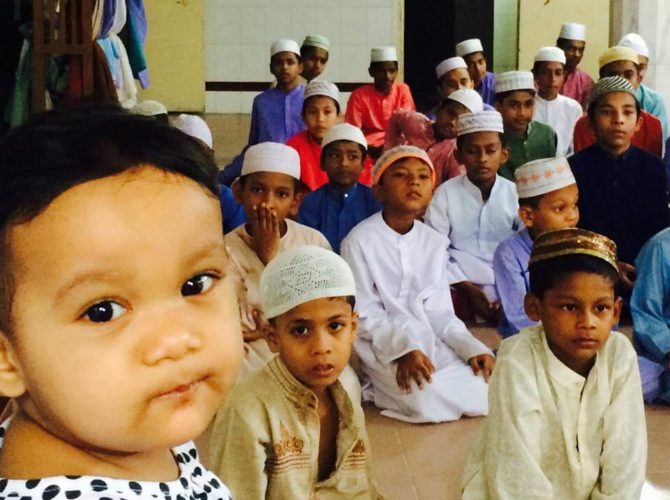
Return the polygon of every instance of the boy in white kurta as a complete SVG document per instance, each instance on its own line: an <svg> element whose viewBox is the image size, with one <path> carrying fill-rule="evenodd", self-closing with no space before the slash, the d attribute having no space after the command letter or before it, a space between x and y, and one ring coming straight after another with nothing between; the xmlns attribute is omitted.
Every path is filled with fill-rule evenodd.
<svg viewBox="0 0 670 500"><path fill-rule="evenodd" d="M359 336L355 343L355 349L365 373L372 385L364 392L388 416L410 422L438 422L458 419L463 415L486 415L487 378L494 362L490 350L471 335L454 313L451 301L447 275L447 238L416 219L430 199L434 174L430 160L424 151L412 146L399 146L388 151L378 160L373 171L373 190L384 206L383 211L365 220L353 229L341 245L342 255L352 268L357 284L357 310L360 316Z"/></svg>
<svg viewBox="0 0 670 500"><path fill-rule="evenodd" d="M541 325L528 328L501 344L489 395L490 412L482 436L469 458L464 477L464 499L565 499L578 500L611 498L638 499L644 481L647 452L645 417L636 356L631 344L622 334L610 330L619 320L622 299L615 297L614 287L618 277L615 244L605 236L574 228L547 232L535 239L530 262L530 292L526 297L526 310L530 319L543 321Z"/></svg>

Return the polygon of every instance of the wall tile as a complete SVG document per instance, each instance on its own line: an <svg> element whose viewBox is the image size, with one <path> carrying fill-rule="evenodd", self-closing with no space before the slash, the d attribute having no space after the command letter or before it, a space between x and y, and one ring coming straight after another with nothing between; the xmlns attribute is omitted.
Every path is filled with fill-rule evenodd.
<svg viewBox="0 0 670 500"><path fill-rule="evenodd" d="M205 92L205 113L221 113L217 105L217 97L219 92Z"/></svg>
<svg viewBox="0 0 670 500"><path fill-rule="evenodd" d="M264 44L258 44L254 45L242 45L240 48L240 58L241 64L239 76L239 80L244 81L266 81L270 82L273 78L269 70L269 64L270 56L269 47Z"/></svg>
<svg viewBox="0 0 670 500"><path fill-rule="evenodd" d="M296 38L292 34L292 27L291 10L284 8L273 7L264 7L264 13L266 30L265 35L265 43L267 44L268 50L273 42L281 38ZM299 43L302 41L295 39Z"/></svg>
<svg viewBox="0 0 670 500"><path fill-rule="evenodd" d="M219 92L220 96L219 107L221 113L246 113L251 111L242 110L240 106L240 92Z"/></svg>
<svg viewBox="0 0 670 500"><path fill-rule="evenodd" d="M243 37L242 33L246 31L242 29L242 23L241 10L236 8L230 8L220 7L216 13L217 23L216 32L217 34L216 39L218 43L222 44L239 45Z"/></svg>
<svg viewBox="0 0 670 500"><path fill-rule="evenodd" d="M258 44L265 43L265 35L266 31L265 22L265 10L257 7L245 7L240 7L240 26L245 28L241 30L240 39L241 43L247 43Z"/></svg>
<svg viewBox="0 0 670 500"><path fill-rule="evenodd" d="M320 34L329 38L333 44L339 44L343 43L342 30L340 21L342 10L338 5L332 5L332 1L327 7L318 7L316 14L316 34Z"/></svg>
<svg viewBox="0 0 670 500"><path fill-rule="evenodd" d="M359 45L363 47L367 47L367 31L368 27L367 16L367 9L364 7L343 7L340 20L342 32L341 42L350 45Z"/></svg>
<svg viewBox="0 0 670 500"><path fill-rule="evenodd" d="M367 42L370 47L382 45L394 45L393 32L393 12L392 8L367 8L367 25L366 29L367 37Z"/></svg>
<svg viewBox="0 0 670 500"><path fill-rule="evenodd" d="M349 45L342 47L342 80L348 82L366 82L370 80L367 70L369 66L370 51L361 47Z"/></svg>
<svg viewBox="0 0 670 500"><path fill-rule="evenodd" d="M252 104L254 99L260 92L239 92L240 113L250 113L252 109Z"/></svg>
<svg viewBox="0 0 670 500"><path fill-rule="evenodd" d="M221 46L217 52L217 59L216 63L219 68L217 81L233 81L237 79L241 72L241 55L239 46Z"/></svg>
<svg viewBox="0 0 670 500"><path fill-rule="evenodd" d="M313 6L309 7L295 7L290 9L291 25L291 31L295 36L298 43L302 43L304 36L308 34L318 34L316 33L312 33L317 24L316 20L317 16L317 9Z"/></svg>

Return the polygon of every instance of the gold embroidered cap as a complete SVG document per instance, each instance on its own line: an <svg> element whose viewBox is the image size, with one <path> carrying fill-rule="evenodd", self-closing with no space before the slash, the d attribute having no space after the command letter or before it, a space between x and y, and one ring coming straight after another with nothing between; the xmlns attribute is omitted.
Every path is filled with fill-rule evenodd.
<svg viewBox="0 0 670 500"><path fill-rule="evenodd" d="M529 264L540 262L559 257L578 254L589 255L600 259L608 263L618 272L616 244L607 237L597 233L577 228L569 228L545 232L534 241L531 253Z"/></svg>

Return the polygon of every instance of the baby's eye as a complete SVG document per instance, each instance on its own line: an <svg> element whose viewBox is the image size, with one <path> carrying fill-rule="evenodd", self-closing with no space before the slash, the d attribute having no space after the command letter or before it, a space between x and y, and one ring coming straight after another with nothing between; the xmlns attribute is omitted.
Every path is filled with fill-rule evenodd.
<svg viewBox="0 0 670 500"><path fill-rule="evenodd" d="M119 304L110 300L103 300L91 306L84 312L83 317L94 323L102 323L111 321L116 319L126 312L125 308Z"/></svg>
<svg viewBox="0 0 670 500"><path fill-rule="evenodd" d="M188 280L182 285L181 290L181 294L184 296L190 296L202 294L210 289L214 282L214 277L208 274L200 274Z"/></svg>

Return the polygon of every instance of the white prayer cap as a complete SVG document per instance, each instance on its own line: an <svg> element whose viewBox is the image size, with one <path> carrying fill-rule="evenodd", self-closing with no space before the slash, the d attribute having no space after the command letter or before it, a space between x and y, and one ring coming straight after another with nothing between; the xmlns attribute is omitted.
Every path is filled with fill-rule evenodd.
<svg viewBox="0 0 670 500"><path fill-rule="evenodd" d="M447 99L458 102L467 108L471 113L478 113L483 111L483 101L479 93L472 89L458 89L447 96Z"/></svg>
<svg viewBox="0 0 670 500"><path fill-rule="evenodd" d="M131 109L131 113L146 116L154 116L162 114L168 114L167 108L161 103L155 100L143 100Z"/></svg>
<svg viewBox="0 0 670 500"><path fill-rule="evenodd" d="M557 47L553 46L548 46L539 49L534 58L534 62L558 62L566 65L566 59L565 52L561 49Z"/></svg>
<svg viewBox="0 0 670 500"><path fill-rule="evenodd" d="M329 97L336 101L339 107L340 103L339 97L340 97L338 86L330 82L316 80L312 80L306 85L304 93L304 101L313 96L324 96Z"/></svg>
<svg viewBox="0 0 670 500"><path fill-rule="evenodd" d="M457 134L459 137L465 135L477 132L495 132L504 133L503 121L500 113L496 111L484 111L477 113L465 113L459 116L457 124L458 131Z"/></svg>
<svg viewBox="0 0 670 500"><path fill-rule="evenodd" d="M297 42L293 40L289 39L279 39L272 44L270 52L271 52L271 57L281 52L291 52L296 54L300 57L300 48Z"/></svg>
<svg viewBox="0 0 670 500"><path fill-rule="evenodd" d="M629 47L614 46L609 48L604 52L601 55L598 60L599 68L602 68L609 63L617 61L629 61L634 62L637 66L639 63L639 59L636 51Z"/></svg>
<svg viewBox="0 0 670 500"><path fill-rule="evenodd" d="M514 173L517 192L519 199L530 198L548 193L576 183L569 164L565 158L561 157L555 158L547 158L535 160L524 164L516 169Z"/></svg>
<svg viewBox="0 0 670 500"><path fill-rule="evenodd" d="M534 75L529 71L509 71L496 75L495 90L495 94L520 90L524 90L535 91Z"/></svg>
<svg viewBox="0 0 670 500"><path fill-rule="evenodd" d="M304 40L302 45L305 46L320 48L328 52L330 48L330 42L328 38L324 36L318 35L307 35Z"/></svg>
<svg viewBox="0 0 670 500"><path fill-rule="evenodd" d="M269 172L286 174L296 179L300 180L300 160L299 155L296 150L291 147L284 144L269 142L264 142L251 146L246 150L240 175L243 176L259 172Z"/></svg>
<svg viewBox="0 0 670 500"><path fill-rule="evenodd" d="M649 50L648 46L646 42L639 34L635 33L629 33L622 37L617 45L623 47L627 47L633 49L640 56L649 57Z"/></svg>
<svg viewBox="0 0 670 500"><path fill-rule="evenodd" d="M377 47L371 49L371 63L377 62L398 61L396 48L392 46L387 46L385 47Z"/></svg>
<svg viewBox="0 0 670 500"><path fill-rule="evenodd" d="M344 259L335 253L320 247L306 245L291 248L280 253L270 261L263 271L260 278L260 289L261 303L266 317L270 319L285 313L300 305L313 300L322 298L355 296L356 291L353 273Z"/></svg>
<svg viewBox="0 0 670 500"><path fill-rule="evenodd" d="M334 142L343 140L355 142L361 145L367 150L367 142L360 128L347 123L341 123L333 126L328 130L323 138L321 143L322 149L328 144Z"/></svg>
<svg viewBox="0 0 670 500"><path fill-rule="evenodd" d="M435 168L428 154L423 150L415 146L409 145L400 145L385 151L379 158L374 165L372 171L373 183L377 184L385 171L396 162L404 158L416 158L427 164L431 170L431 180L434 185L435 179Z"/></svg>
<svg viewBox="0 0 670 500"><path fill-rule="evenodd" d="M563 24L559 34L559 38L571 40L584 41L586 40L586 29L584 25L577 23L572 22L568 22Z"/></svg>
<svg viewBox="0 0 670 500"><path fill-rule="evenodd" d="M442 76L453 70L458 68L462 68L467 70L467 65L462 57L456 56L444 60L438 64L435 70L438 81Z"/></svg>
<svg viewBox="0 0 670 500"><path fill-rule="evenodd" d="M203 142L211 149L213 148L213 141L211 131L210 129L204 120L197 115L181 114L173 121L173 126L185 133Z"/></svg>
<svg viewBox="0 0 670 500"><path fill-rule="evenodd" d="M481 41L477 38L473 38L462 41L455 45L455 49L456 55L462 57L469 54L476 52L483 52L483 47Z"/></svg>

